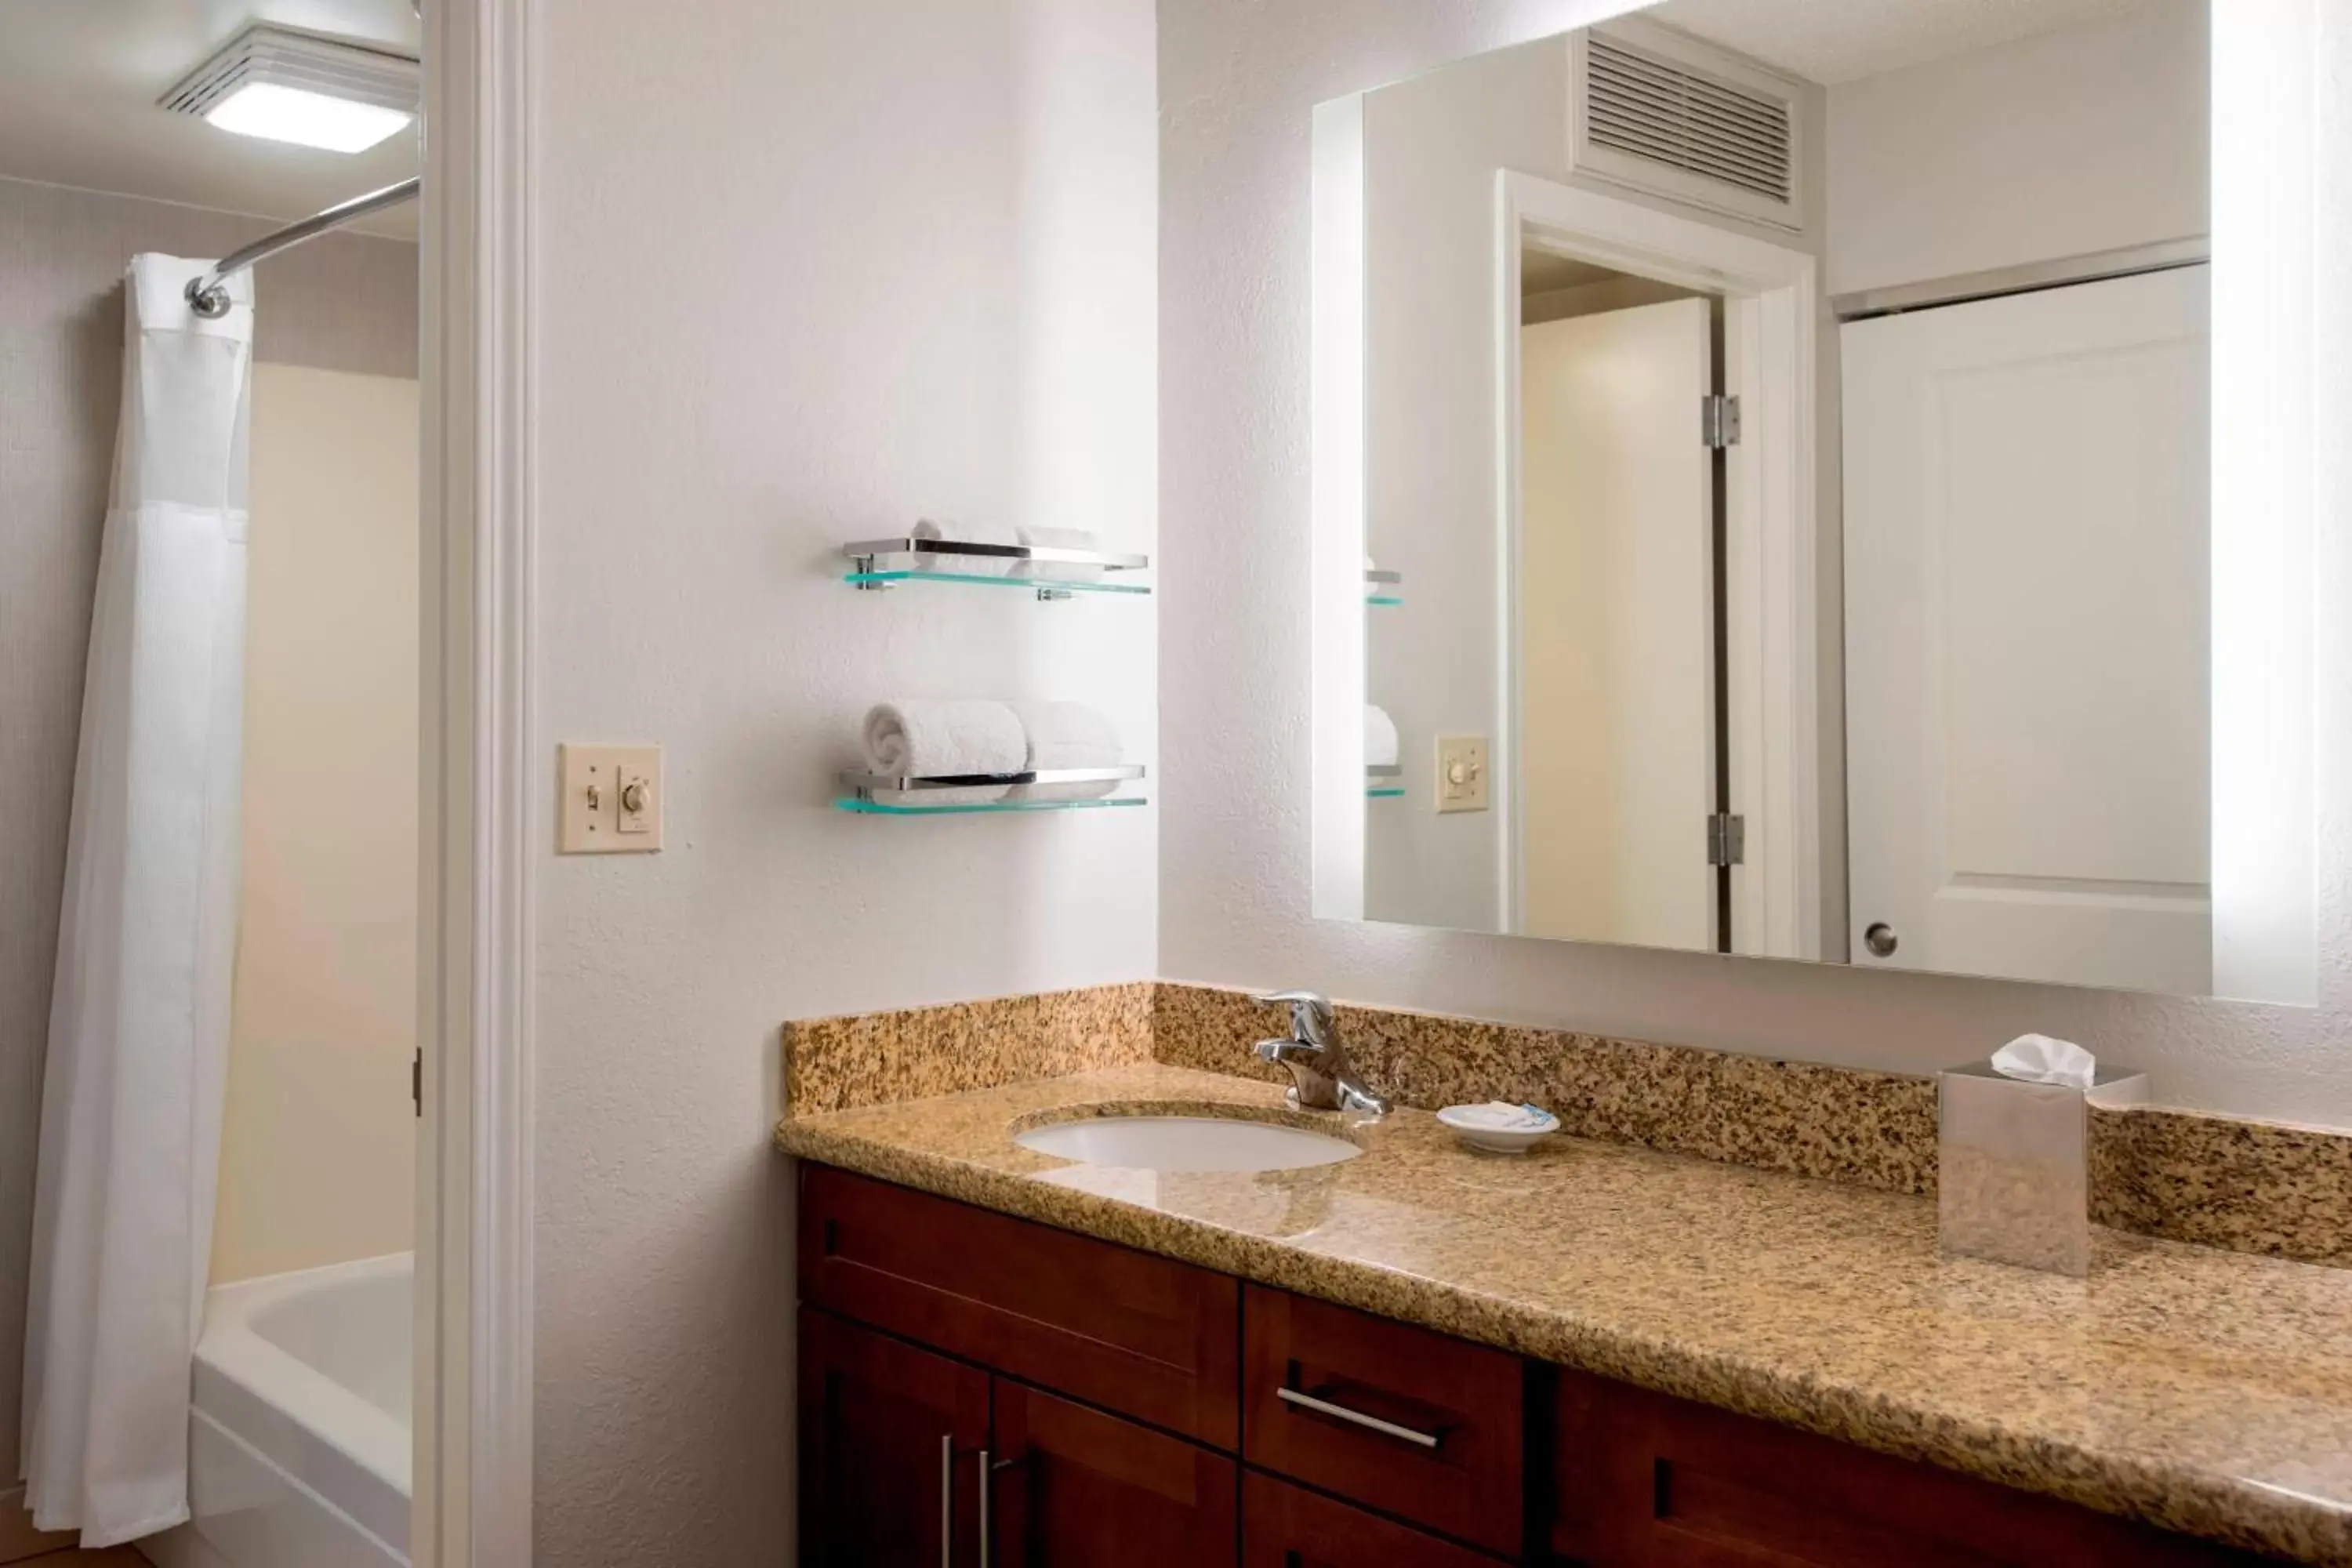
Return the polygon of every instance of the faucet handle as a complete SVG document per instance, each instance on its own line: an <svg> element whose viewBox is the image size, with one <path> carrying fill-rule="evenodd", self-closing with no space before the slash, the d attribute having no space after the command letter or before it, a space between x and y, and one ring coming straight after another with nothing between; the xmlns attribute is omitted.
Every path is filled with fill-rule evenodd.
<svg viewBox="0 0 2352 1568"><path fill-rule="evenodd" d="M1328 1042L1335 1018L1333 1008L1328 998L1315 992L1300 989L1289 989L1257 995L1255 1001L1267 1005L1288 1004L1292 1012L1291 1032L1293 1038L1302 1043L1322 1046Z"/></svg>

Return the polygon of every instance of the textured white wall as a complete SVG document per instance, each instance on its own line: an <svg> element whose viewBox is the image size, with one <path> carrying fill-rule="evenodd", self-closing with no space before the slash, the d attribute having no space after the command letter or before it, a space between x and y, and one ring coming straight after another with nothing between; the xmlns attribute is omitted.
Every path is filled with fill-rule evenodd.
<svg viewBox="0 0 2352 1568"><path fill-rule="evenodd" d="M2338 676L2320 682L2321 1006L2287 1009L1317 921L1308 917L1307 564L1308 553L1308 114L1314 103L1455 58L1578 26L1610 6L1556 0L1193 0L1160 14L1161 221L1162 635L1171 652L1160 695L1167 802L1161 825L1160 973L1173 979L1231 984L1303 983L1356 999L1846 1063L1922 1068L1972 1056L2026 1028L2059 1033L2153 1069L2163 1099L2206 1107L2352 1126L2352 684ZM2331 151L2321 194L2324 341L2352 342L2352 8L2325 7ZM2341 447L2322 478L2321 582L2352 582L2352 487ZM2337 355L2320 387L2320 429L2352 417L2352 355ZM2352 670L2352 636L2322 598L2321 669Z"/></svg>
<svg viewBox="0 0 2352 1568"><path fill-rule="evenodd" d="M1091 525L1118 545L1155 549L1154 37L1150 0L917 0L890 6L582 0L541 8L537 144L541 750L551 777L557 740L660 741L667 750L666 852L655 858L548 858L539 873L537 1544L541 1567L780 1563L792 1530L792 1203L788 1165L770 1147L782 1018L1137 978L1155 965L1155 810L907 820L858 819L826 806L863 708L885 695L1062 693L1108 706L1149 762L1155 695L1154 601L1103 598L1047 605L1013 591L922 586L861 595L838 584L840 542L900 531L919 515Z"/></svg>

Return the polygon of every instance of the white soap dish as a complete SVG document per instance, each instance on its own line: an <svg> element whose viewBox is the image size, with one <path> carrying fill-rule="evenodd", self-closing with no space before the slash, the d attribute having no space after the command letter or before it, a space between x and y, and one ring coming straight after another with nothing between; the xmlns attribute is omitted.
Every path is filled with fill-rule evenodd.
<svg viewBox="0 0 2352 1568"><path fill-rule="evenodd" d="M1490 1102L1486 1104L1448 1106L1437 1113L1438 1120L1472 1149L1493 1153L1523 1154L1541 1139L1559 1131L1560 1124L1557 1117L1534 1106Z"/></svg>

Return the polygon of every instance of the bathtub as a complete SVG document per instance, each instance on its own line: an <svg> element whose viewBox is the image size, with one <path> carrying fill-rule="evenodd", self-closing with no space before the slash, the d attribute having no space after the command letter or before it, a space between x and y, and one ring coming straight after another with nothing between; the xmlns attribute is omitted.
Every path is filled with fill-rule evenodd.
<svg viewBox="0 0 2352 1568"><path fill-rule="evenodd" d="M413 1254L397 1255L220 1286L210 1289L194 1367L190 1461L191 1522L140 1544L163 1568L406 1568L411 1488Z"/></svg>

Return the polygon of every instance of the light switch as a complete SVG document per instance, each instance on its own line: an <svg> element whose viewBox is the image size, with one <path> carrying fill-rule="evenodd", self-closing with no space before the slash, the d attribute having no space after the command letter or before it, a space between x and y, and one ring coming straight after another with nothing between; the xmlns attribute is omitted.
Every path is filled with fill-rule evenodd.
<svg viewBox="0 0 2352 1568"><path fill-rule="evenodd" d="M559 853L576 854L653 852L661 848L660 748L656 745L597 745L568 743L559 746L559 772L562 795L559 815Z"/></svg>
<svg viewBox="0 0 2352 1568"><path fill-rule="evenodd" d="M1484 736L1438 736L1436 742L1436 777L1434 793L1439 813L1482 811L1489 808L1488 742Z"/></svg>

